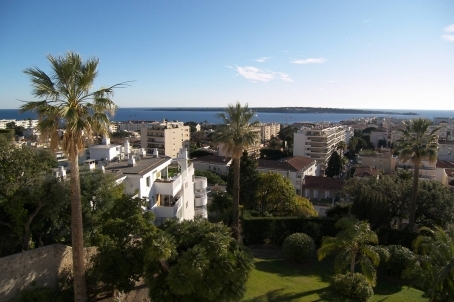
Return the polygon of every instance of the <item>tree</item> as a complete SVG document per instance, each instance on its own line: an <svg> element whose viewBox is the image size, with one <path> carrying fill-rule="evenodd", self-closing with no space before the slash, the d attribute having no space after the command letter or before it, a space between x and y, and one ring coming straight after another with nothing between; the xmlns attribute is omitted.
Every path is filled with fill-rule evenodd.
<svg viewBox="0 0 454 302"><path fill-rule="evenodd" d="M336 150L340 150L340 156L342 157L347 149L348 147L347 143L345 141L341 141L337 144L336 149Z"/></svg>
<svg viewBox="0 0 454 302"><path fill-rule="evenodd" d="M270 141L269 142L269 148L275 150L281 150L282 148L282 143L279 139L275 137L271 137Z"/></svg>
<svg viewBox="0 0 454 302"><path fill-rule="evenodd" d="M342 162L340 157L336 150L331 155L328 161L328 165L325 171L325 175L328 177L333 177L339 175L342 169Z"/></svg>
<svg viewBox="0 0 454 302"><path fill-rule="evenodd" d="M103 173L99 170L87 171L83 173L80 173L81 197L84 226L84 242L86 242L90 245L94 244L94 238L96 234L101 226L101 222L103 215L110 212L111 208L114 206L114 202L123 196L124 189L124 185L115 183L115 178L111 175Z"/></svg>
<svg viewBox="0 0 454 302"><path fill-rule="evenodd" d="M424 181L418 186L417 201L415 217L415 222L420 225L431 227L439 226L445 228L454 223L454 196L450 190L438 181L432 180L434 181Z"/></svg>
<svg viewBox="0 0 454 302"><path fill-rule="evenodd" d="M212 193L212 200L208 207L208 218L210 222L222 222L226 225L230 225L232 218L232 196L226 192L219 191Z"/></svg>
<svg viewBox="0 0 454 302"><path fill-rule="evenodd" d="M115 88L121 87L124 83L118 84L105 88L101 88L95 91L90 91L97 75L97 67L99 60L95 58L91 58L84 62L80 56L73 52L69 52L64 56L55 57L49 54L47 58L51 64L52 73L48 75L38 68L29 68L24 70L25 74L29 76L33 89L32 94L40 100L27 102L20 107L21 112L32 111L38 113L38 122L37 127L43 139L50 139L51 150L56 150L59 144L70 160L71 166L70 177L71 199L71 227L74 279L75 301L87 301L85 278L83 239L82 208L81 201L78 156L85 146L85 138L92 138L94 134L103 135L108 133L110 122L108 114L113 115L117 107L111 99ZM63 124L66 129L61 139L58 130Z"/></svg>
<svg viewBox="0 0 454 302"><path fill-rule="evenodd" d="M258 212L259 216L273 215L274 216L317 216L317 213L310 202L306 199L296 195L294 186L293 185L289 178L285 177L278 173L270 172L260 174L255 198L252 204L247 208L250 210L254 210Z"/></svg>
<svg viewBox="0 0 454 302"><path fill-rule="evenodd" d="M428 159L431 163L437 159L438 137L436 133L439 129L439 127L429 131L430 122L422 118L417 119L413 119L404 123L404 128L400 131L401 137L397 142L397 149L399 152L399 157L404 161L411 161L414 165L413 186L412 190L410 207L409 212L409 230L414 231L416 208L417 196L420 166L422 159Z"/></svg>
<svg viewBox="0 0 454 302"><path fill-rule="evenodd" d="M278 133L278 138L285 142L288 149L289 150L285 150L285 148L284 147L284 151L287 151L290 154L292 154L293 147L294 141L294 133L297 132L298 128L294 128L290 126L286 126L286 127L281 128L279 134Z"/></svg>
<svg viewBox="0 0 454 302"><path fill-rule="evenodd" d="M159 232L145 256L145 276L150 296L153 301L195 301L240 301L246 291L246 283L253 266L253 258L231 235L229 228L222 224L214 224L203 219L197 218L193 221L186 221L178 222L174 221L166 222L163 232Z"/></svg>
<svg viewBox="0 0 454 302"><path fill-rule="evenodd" d="M404 277L412 279L422 288L432 301L454 301L454 229L444 230L438 226L433 229L423 227L419 229L423 234L418 236L414 243L414 249L417 254L408 266L404 272Z"/></svg>
<svg viewBox="0 0 454 302"><path fill-rule="evenodd" d="M96 279L104 284L109 286L113 291L117 290L121 292L129 292L135 287L135 283L143 276L144 258L146 247L151 244L152 237L156 231L156 227L153 224L154 217L152 213L141 210L147 203L143 200L139 198L133 198L127 195L123 196L115 200L113 206L102 215L101 226L95 236L94 240L97 247L97 253L92 257L93 269L93 273Z"/></svg>
<svg viewBox="0 0 454 302"><path fill-rule="evenodd" d="M254 117L254 113L248 108L247 103L244 107L238 102L234 105L229 105L225 112L217 114L217 117L221 119L223 124L219 126L214 135L214 142L221 144L232 158L233 162L234 170L233 197L233 213L232 228L235 238L241 242L241 233L239 223L239 208L240 186L240 158L244 149L256 143L258 139L258 133L253 131L254 127L258 126L259 121L251 122Z"/></svg>
<svg viewBox="0 0 454 302"><path fill-rule="evenodd" d="M322 245L317 252L319 261L323 260L326 256L336 252L335 265L336 271L340 272L349 266L350 275L354 275L355 265L359 263L363 273L369 283L374 287L376 283L376 271L375 267L379 264L381 258L387 258L389 255L387 250L376 245L378 242L378 237L370 228L368 222L353 220L350 218L341 218L336 224L337 227L342 229L336 237L323 237L322 241Z"/></svg>
<svg viewBox="0 0 454 302"><path fill-rule="evenodd" d="M66 191L65 185L52 176L52 168L56 166L56 160L48 151L38 151L28 147L18 148L14 147L11 142L0 136L0 223L8 228L20 241L22 250L28 250L35 245L31 237L33 228L37 219L44 219L46 215L36 217L41 212L46 212L47 215L51 215L51 212L59 211L61 206L65 201Z"/></svg>
<svg viewBox="0 0 454 302"><path fill-rule="evenodd" d="M251 202L253 202L255 197L256 191L259 181L259 173L257 169L258 163L256 159L249 157L247 152L248 151L244 150L240 160L240 194L239 192L240 198L239 203L243 205L245 209L249 209ZM233 195L233 187L234 177L233 168L234 167L230 166L229 171L227 178L227 182L226 191L231 195Z"/></svg>

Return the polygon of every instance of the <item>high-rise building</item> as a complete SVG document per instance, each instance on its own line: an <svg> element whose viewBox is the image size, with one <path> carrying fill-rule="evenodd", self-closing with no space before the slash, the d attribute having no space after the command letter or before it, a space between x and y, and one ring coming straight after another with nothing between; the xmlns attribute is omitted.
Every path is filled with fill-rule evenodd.
<svg viewBox="0 0 454 302"><path fill-rule="evenodd" d="M294 141L293 156L304 156L316 159L320 167L320 175L324 175L325 170L329 159L332 153L336 150L337 146L340 141L346 141L346 131L345 126L328 124L320 124L310 127L304 126L294 134Z"/></svg>
<svg viewBox="0 0 454 302"><path fill-rule="evenodd" d="M190 135L190 126L184 126L184 122L156 122L154 123L148 123L141 128L141 147L146 149L147 154L153 154L154 149L156 148L160 154L175 158L181 148L189 149Z"/></svg>

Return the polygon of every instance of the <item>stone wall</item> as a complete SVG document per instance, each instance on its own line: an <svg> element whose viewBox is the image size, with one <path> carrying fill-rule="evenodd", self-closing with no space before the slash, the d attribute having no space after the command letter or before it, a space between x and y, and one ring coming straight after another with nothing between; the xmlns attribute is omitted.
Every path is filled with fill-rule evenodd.
<svg viewBox="0 0 454 302"><path fill-rule="evenodd" d="M20 291L28 287L33 284L37 286L46 286L55 289L57 288L59 278L72 272L72 248L65 245L55 244L0 258L0 301L13 301L17 298ZM88 263L87 259L91 256L93 249L86 250L85 255L86 259L86 263Z"/></svg>

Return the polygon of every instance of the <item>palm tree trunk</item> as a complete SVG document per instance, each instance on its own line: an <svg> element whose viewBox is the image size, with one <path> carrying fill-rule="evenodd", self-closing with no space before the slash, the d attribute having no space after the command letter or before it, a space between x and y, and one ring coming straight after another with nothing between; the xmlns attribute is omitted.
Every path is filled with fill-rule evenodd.
<svg viewBox="0 0 454 302"><path fill-rule="evenodd" d="M240 158L235 157L233 160L234 168L234 173L233 194L233 198L232 223L231 227L233 232L234 237L241 243L241 233L239 223L239 202L240 180Z"/></svg>
<svg viewBox="0 0 454 302"><path fill-rule="evenodd" d="M71 156L70 189L71 187L71 225L72 243L73 261L74 283L74 296L76 302L84 302L88 300L87 295L85 279L84 247L83 238L83 231L82 212L81 201L80 182L78 161L77 152L75 152L75 155Z"/></svg>
<svg viewBox="0 0 454 302"><path fill-rule="evenodd" d="M350 269L350 274L353 275L354 273L355 264L356 260L356 252L352 252L351 258Z"/></svg>
<svg viewBox="0 0 454 302"><path fill-rule="evenodd" d="M410 206L409 213L409 224L408 228L412 233L414 230L415 221L416 209L417 195L419 176L419 170L420 160L414 162L414 171L413 180L412 193Z"/></svg>

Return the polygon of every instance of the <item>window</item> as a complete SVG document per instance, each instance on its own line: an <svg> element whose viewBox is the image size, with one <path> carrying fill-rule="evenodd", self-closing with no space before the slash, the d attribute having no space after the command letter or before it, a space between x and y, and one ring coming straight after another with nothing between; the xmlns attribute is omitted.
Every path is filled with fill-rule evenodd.
<svg viewBox="0 0 454 302"><path fill-rule="evenodd" d="M149 175L146 179L146 184L149 188L151 185L150 177Z"/></svg>

